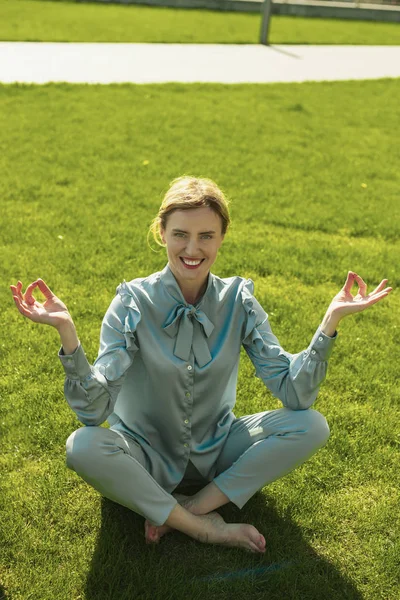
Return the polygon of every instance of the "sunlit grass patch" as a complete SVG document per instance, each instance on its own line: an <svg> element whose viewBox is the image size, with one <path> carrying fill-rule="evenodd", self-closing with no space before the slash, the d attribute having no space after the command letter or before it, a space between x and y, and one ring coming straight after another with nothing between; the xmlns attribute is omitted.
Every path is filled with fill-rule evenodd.
<svg viewBox="0 0 400 600"><path fill-rule="evenodd" d="M0 39L6 41L100 42L173 43L207 43L258 44L260 39L261 18L260 14L196 9L176 9L164 7L91 3L32 0L0 0ZM400 43L399 27L397 23L295 17L274 15L271 20L269 41L273 44L335 44L395 45Z"/></svg>
<svg viewBox="0 0 400 600"><path fill-rule="evenodd" d="M5 597L34 600L97 599L216 599L236 597L321 600L321 590L328 599L397 600L399 552L399 344L399 153L397 139L400 83L394 79L371 82L289 85L41 86L0 86L0 242L3 272L0 356L1 511L0 580ZM326 379L314 407L326 416L332 433L327 445L301 467L257 493L241 511L230 505L220 510L227 521L253 523L267 537L267 554L252 557L239 550L203 545L181 534L169 535L157 548L144 545L143 518L101 497L65 465L65 441L80 424L63 397L63 372L57 356L60 341L54 330L25 321L16 310L7 285L21 279L26 284L40 275L69 307L90 362L96 358L101 320L119 282L159 271L166 263L164 251L155 254L148 246L145 235L171 179L185 173L214 178L231 200L232 223L212 272L222 277L237 275L254 279L256 296L268 312L272 328L286 350L295 353L307 346L333 295L340 289L350 268L360 273L372 290L384 276L395 289L380 305L342 321ZM235 412L237 416L280 407L280 402L268 393L243 351ZM256 570L279 563L281 570Z"/></svg>

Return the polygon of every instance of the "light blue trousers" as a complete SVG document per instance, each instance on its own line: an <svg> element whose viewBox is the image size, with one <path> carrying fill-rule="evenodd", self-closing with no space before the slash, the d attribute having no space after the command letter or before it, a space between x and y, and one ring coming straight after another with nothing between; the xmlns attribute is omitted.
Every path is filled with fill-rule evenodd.
<svg viewBox="0 0 400 600"><path fill-rule="evenodd" d="M309 458L328 441L329 429L326 420L320 413L312 409L294 411L284 408L238 418L233 422L226 442L218 459L214 483L239 509L262 487L286 474ZM75 472L104 496L136 512L157 525L164 524L178 500L163 489L152 476L148 469L148 462L141 446L130 437L118 431L98 426L85 426L72 433L66 442L67 466ZM179 485L208 483L189 460L183 480Z"/></svg>

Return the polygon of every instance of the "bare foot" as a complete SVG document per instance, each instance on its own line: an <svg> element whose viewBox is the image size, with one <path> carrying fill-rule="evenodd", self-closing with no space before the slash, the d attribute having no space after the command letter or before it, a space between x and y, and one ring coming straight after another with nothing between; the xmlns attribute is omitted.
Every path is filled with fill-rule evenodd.
<svg viewBox="0 0 400 600"><path fill-rule="evenodd" d="M174 530L172 527L165 525L158 526L154 525L150 521L146 519L145 522L145 539L147 544L154 543L158 543L162 536ZM177 493L172 495L178 500L179 504L180 504L190 511L190 504L191 506L190 498L192 497Z"/></svg>
<svg viewBox="0 0 400 600"><path fill-rule="evenodd" d="M248 551L255 553L264 553L266 544L265 538L254 526L247 524L227 524L219 513L214 511L204 515L197 515L203 522L203 531L195 538L204 543L219 544L234 547L240 547ZM166 533L174 530L168 525L157 526L153 525L146 519L145 526L146 543L158 543L160 538ZM190 497L174 494L180 504L190 511ZM192 504L193 513L195 513L195 509Z"/></svg>
<svg viewBox="0 0 400 600"><path fill-rule="evenodd" d="M169 532L173 530L172 528L166 525L158 526L151 524L150 520L145 520L145 539L147 544L158 543L162 536Z"/></svg>
<svg viewBox="0 0 400 600"><path fill-rule="evenodd" d="M200 541L205 543L220 544L233 547L240 547L255 553L264 553L266 542L264 537L254 526L246 524L229 524L224 521L220 514L213 512L206 515L198 516L204 523L204 531L196 537Z"/></svg>

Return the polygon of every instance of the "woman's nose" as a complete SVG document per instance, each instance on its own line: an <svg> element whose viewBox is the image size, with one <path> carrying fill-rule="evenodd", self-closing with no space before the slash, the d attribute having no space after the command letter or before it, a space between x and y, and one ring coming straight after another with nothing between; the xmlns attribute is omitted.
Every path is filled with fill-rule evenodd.
<svg viewBox="0 0 400 600"><path fill-rule="evenodd" d="M195 239L188 240L186 248L187 257L192 257L194 258L198 257L198 253L197 242Z"/></svg>

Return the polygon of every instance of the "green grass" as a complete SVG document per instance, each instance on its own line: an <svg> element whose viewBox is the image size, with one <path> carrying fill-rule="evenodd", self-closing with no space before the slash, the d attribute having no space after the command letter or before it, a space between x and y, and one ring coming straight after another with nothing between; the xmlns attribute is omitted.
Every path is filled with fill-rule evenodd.
<svg viewBox="0 0 400 600"><path fill-rule="evenodd" d="M80 4L65 2L51 2L36 0L0 0L0 40L7 41L105 42L212 43L259 44L261 16L256 14L139 6ZM273 44L341 44L396 45L400 44L400 26L396 23L388 23L279 16L272 16L269 41Z"/></svg>
<svg viewBox="0 0 400 600"><path fill-rule="evenodd" d="M400 81L380 81L267 85L23 86L0 86L0 244L2 260L0 370L0 470L2 474L0 501L0 582L6 598L16 600L186 600L244 598L279 600L399 600L399 493L400 395L399 376L400 282L399 155L398 134ZM254 523L267 537L267 553L261 557L233 549L203 545L179 533L167 536L157 548L144 545L143 518L105 499L65 466L65 440L80 424L63 397L63 371L56 355L59 345L56 331L24 320L14 306L8 285L20 279L26 284L41 275L69 307L90 362L96 357L101 320L119 282L155 272L165 266L165 254L151 252L146 243L147 229L171 180L185 173L213 178L231 199L233 223L212 271L223 278L235 274L254 278L257 297L269 314L272 327L285 349L295 353L306 347L330 300L342 285L349 269L357 270L372 287L386 276L395 289L384 302L342 322L327 376L314 407L327 417L332 435L327 445L301 467L256 494L241 511L227 505L220 511L227 520ZM237 416L281 406L253 376L253 367L243 352L238 388ZM248 570L241 578L226 577L230 572ZM278 563L281 570L254 571Z"/></svg>

